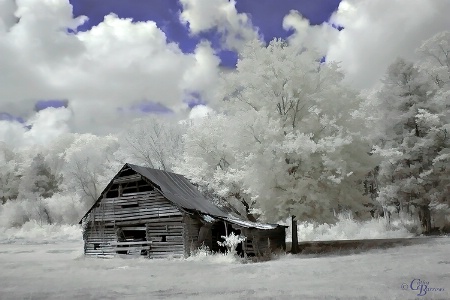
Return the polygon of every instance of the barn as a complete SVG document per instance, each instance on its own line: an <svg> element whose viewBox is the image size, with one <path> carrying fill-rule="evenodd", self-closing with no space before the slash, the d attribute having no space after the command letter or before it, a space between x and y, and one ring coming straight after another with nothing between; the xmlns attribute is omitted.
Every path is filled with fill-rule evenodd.
<svg viewBox="0 0 450 300"><path fill-rule="evenodd" d="M139 166L131 164L125 164L119 172L110 182L97 200L80 221L83 227L84 251L85 255L106 257L118 255L143 255L149 258L184 257L189 256L192 251L203 245L215 252L224 252L217 242L223 240L222 237L231 233L240 234L248 238L238 246L238 251L241 255L254 256L260 256L266 253L285 249L285 227L277 224L264 224L249 221L232 209L215 205L201 194L198 189L183 176L178 174Z"/></svg>

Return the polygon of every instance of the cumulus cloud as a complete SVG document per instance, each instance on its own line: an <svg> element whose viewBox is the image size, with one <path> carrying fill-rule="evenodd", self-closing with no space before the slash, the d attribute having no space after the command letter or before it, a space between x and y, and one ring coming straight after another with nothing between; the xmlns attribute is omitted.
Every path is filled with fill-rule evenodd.
<svg viewBox="0 0 450 300"><path fill-rule="evenodd" d="M218 78L218 59L208 43L200 43L194 53L184 54L175 43L169 43L163 31L152 21L134 23L129 19L121 19L114 15L107 15L102 23L85 32L76 32L76 28L85 21L85 17L74 18L71 5L68 0L17 0L16 4L7 0L0 0L0 12L1 24L9 24L9 30L1 30L7 26L0 27L0 95L0 110L29 118L36 101L40 99L69 99L69 107L73 112L73 118L68 121L73 130L84 132L107 133L120 126L118 108L125 107L144 101L159 102L175 111L185 109L184 98L193 89L205 94ZM16 15L21 21L17 23L11 21ZM70 34L68 28L72 29Z"/></svg>
<svg viewBox="0 0 450 300"><path fill-rule="evenodd" d="M189 119L196 119L205 117L214 113L214 110L211 108L204 105L198 105L194 107L193 107L189 114Z"/></svg>
<svg viewBox="0 0 450 300"><path fill-rule="evenodd" d="M189 24L189 29L192 34L196 34L214 29L218 31L223 36L223 46L227 49L239 51L247 41L258 38L258 30L253 26L251 21L247 14L243 13L238 13L235 6L236 2L232 0L180 0L183 9L180 15L180 21L184 24Z"/></svg>
<svg viewBox="0 0 450 300"><path fill-rule="evenodd" d="M68 123L72 116L72 112L68 109L64 108L48 108L37 113L28 123L31 128L24 133L24 138L26 142L33 144L39 144L44 145L49 143L57 137L61 135L70 131Z"/></svg>
<svg viewBox="0 0 450 300"><path fill-rule="evenodd" d="M0 32L8 30L11 27L17 22L17 18L14 15L14 13L17 8L15 1L16 0L0 0Z"/></svg>
<svg viewBox="0 0 450 300"><path fill-rule="evenodd" d="M219 66L220 64L220 59L215 55L213 50L209 42L203 41L197 47L194 54L194 59L188 67L188 71L184 73L182 83L183 83L182 87L184 91L193 92L197 93L204 99L211 99L213 91L210 89L211 79L211 72L208 70L216 70L220 72Z"/></svg>
<svg viewBox="0 0 450 300"><path fill-rule="evenodd" d="M70 131L68 124L72 116L72 112L68 109L64 108L48 108L37 113L27 122L27 126L18 122L0 121L0 142L4 142L13 147L17 147L39 145L46 145L59 136Z"/></svg>
<svg viewBox="0 0 450 300"><path fill-rule="evenodd" d="M422 41L431 37L436 33L450 28L450 19L448 15L450 11L450 1L434 1L412 0L408 1L398 0L345 0L340 3L338 10L332 17L330 21L346 28L338 33L337 37L330 42L327 58L329 60L339 61L342 68L347 74L347 80L357 88L372 88L385 73L388 66L399 56L412 60L417 59L415 49L421 45Z"/></svg>
<svg viewBox="0 0 450 300"><path fill-rule="evenodd" d="M320 25L311 26L309 20L305 18L296 10L291 10L290 13L283 18L283 29L288 30L292 29L294 32L288 39L289 43L300 47L313 48L321 54L325 55L328 49L328 45L334 41L337 37L338 31L328 23L324 23Z"/></svg>

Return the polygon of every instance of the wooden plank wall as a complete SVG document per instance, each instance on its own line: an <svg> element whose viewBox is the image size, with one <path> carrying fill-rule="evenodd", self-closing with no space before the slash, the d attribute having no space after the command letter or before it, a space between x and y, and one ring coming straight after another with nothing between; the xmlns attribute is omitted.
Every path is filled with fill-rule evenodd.
<svg viewBox="0 0 450 300"><path fill-rule="evenodd" d="M96 256L107 257L111 256L115 254L114 248L108 244L117 240L114 228L111 224L106 225L99 222L89 222L85 230L84 235L84 241L85 239L84 248L84 253L87 255L92 255Z"/></svg>
<svg viewBox="0 0 450 300"><path fill-rule="evenodd" d="M286 250L285 237L285 228L279 226L279 228L268 230L257 229L251 228L242 228L242 234L248 238L243 243L243 249L246 254L252 256L262 256L267 253L271 253L278 250Z"/></svg>
<svg viewBox="0 0 450 300"><path fill-rule="evenodd" d="M84 235L85 243L85 255L111 256L115 254L115 247L108 245L108 243L117 241L116 229L125 226L142 225L146 224L146 236L149 241L154 241L149 252L149 257L159 257L171 255L184 255L183 235L182 214L179 209L161 195L157 190L129 194L125 194L121 197L109 198L103 198L91 212L88 218L88 224ZM162 236L165 236L166 242L162 241Z"/></svg>
<svg viewBox="0 0 450 300"><path fill-rule="evenodd" d="M90 212L94 214L96 220L100 220L103 222L116 222L116 224L123 222L124 224L128 221L140 220L167 217L177 215L181 216L181 212L169 201L162 196L158 191L148 191L139 193L125 194L121 197L111 198L105 198L101 200L100 205Z"/></svg>
<svg viewBox="0 0 450 300"><path fill-rule="evenodd" d="M149 254L149 258L183 257L185 253L185 248L183 238L183 231L182 216L179 211L179 214L169 217L149 220L146 224L146 232L147 240L152 242Z"/></svg>
<svg viewBox="0 0 450 300"><path fill-rule="evenodd" d="M203 225L201 221L193 215L191 215L185 214L183 218L184 243L186 245L185 254L187 256L191 255L192 251L196 250L200 245L199 245L198 241L200 228Z"/></svg>

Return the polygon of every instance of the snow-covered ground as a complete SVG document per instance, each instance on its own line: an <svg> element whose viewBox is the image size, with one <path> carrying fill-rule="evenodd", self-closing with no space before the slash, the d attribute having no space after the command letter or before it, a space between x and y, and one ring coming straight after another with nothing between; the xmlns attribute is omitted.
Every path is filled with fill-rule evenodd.
<svg viewBox="0 0 450 300"><path fill-rule="evenodd" d="M295 256L287 255L269 262L244 264L228 258L217 256L196 257L185 260L178 259L170 260L122 259L118 258L110 259L85 258L82 254L82 240L39 244L35 241L23 244L18 240L0 243L0 300L13 299L450 299L450 238L440 238L424 244L380 250L373 250L361 254L347 255L310 256ZM428 287L445 289L442 291L429 291L423 296L416 296L419 291L411 291L411 283L415 278L429 282ZM407 291L401 288L406 283ZM413 288L418 286L415 280Z"/></svg>

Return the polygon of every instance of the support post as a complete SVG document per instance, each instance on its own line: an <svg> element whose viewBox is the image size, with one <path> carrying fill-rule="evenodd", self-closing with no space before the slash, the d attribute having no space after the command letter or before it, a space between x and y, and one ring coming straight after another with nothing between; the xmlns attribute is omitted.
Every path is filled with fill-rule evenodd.
<svg viewBox="0 0 450 300"><path fill-rule="evenodd" d="M297 224L297 220L295 220L296 216L292 215L291 217L292 223L292 240L291 253L293 254L297 254L298 252L298 241Z"/></svg>
<svg viewBox="0 0 450 300"><path fill-rule="evenodd" d="M119 197L122 197L123 193L123 189L122 184L119 184L118 191Z"/></svg>

